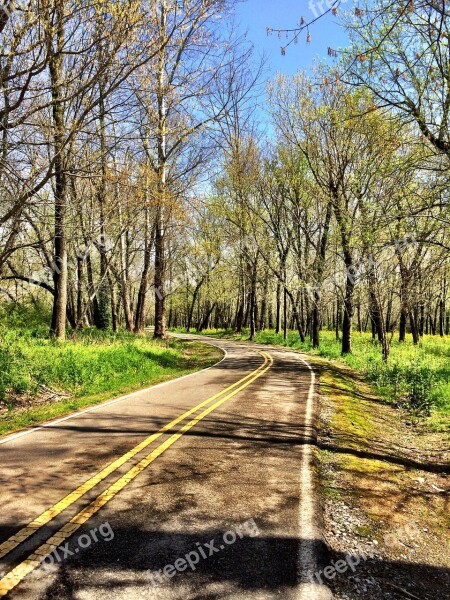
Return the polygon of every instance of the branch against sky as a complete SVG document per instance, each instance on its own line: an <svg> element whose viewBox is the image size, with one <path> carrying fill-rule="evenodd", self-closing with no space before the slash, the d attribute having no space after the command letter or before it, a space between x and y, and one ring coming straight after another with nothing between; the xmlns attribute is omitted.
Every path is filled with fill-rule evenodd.
<svg viewBox="0 0 450 600"><path fill-rule="evenodd" d="M302 16L298 26L291 28L266 27L267 35L277 34L279 39L286 38L287 42L284 46L281 46L281 54L285 56L287 48L293 44L297 44L302 33L306 31L306 40L309 44L311 40L310 28L317 22L325 16L330 13L337 17L338 12L338 8L341 4L343 0L327 0L326 3L327 8L324 9L324 2L320 2L316 5L313 0L310 0L308 7L314 16L312 20L307 20ZM335 52L331 47L328 50L329 55L334 56Z"/></svg>
<svg viewBox="0 0 450 600"><path fill-rule="evenodd" d="M346 25L351 35L351 46L348 53L345 78L350 85L366 86L374 93L380 106L387 106L401 114L407 121L415 121L422 134L439 153L450 156L450 133L448 125L450 105L450 62L449 58L450 14L444 1L423 0L400 3L389 0L381 0L374 6L367 2L362 9L358 23L349 21Z"/></svg>

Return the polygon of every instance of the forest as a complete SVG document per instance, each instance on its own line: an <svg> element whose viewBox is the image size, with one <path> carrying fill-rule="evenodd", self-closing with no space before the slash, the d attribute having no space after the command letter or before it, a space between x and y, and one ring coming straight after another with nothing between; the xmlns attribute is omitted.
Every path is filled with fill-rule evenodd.
<svg viewBox="0 0 450 600"><path fill-rule="evenodd" d="M25 0L4 2L0 17L0 340L2 375L0 394L4 399L29 387L34 377L17 353L39 340L45 348L74 343L86 334L95 340L144 335L149 326L155 338L165 340L170 330L211 333L293 345L348 362L372 376L381 387L399 385L417 409L449 404L450 384L448 367L450 324L450 213L449 186L450 134L450 14L445 0L360 2L354 9L336 2L330 10L349 35L349 47L327 50L329 60L291 76L281 75L265 80L265 57L260 58L233 19L236 2L229 0ZM303 18L289 30L267 29L275 52L295 53L295 43L314 43L314 25Z"/></svg>

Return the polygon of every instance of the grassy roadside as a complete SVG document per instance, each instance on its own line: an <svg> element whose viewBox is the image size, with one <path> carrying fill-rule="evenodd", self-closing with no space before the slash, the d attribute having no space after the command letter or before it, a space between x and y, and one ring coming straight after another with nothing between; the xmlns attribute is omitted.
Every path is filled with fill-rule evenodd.
<svg viewBox="0 0 450 600"><path fill-rule="evenodd" d="M323 495L326 539L335 562L349 553L373 558L362 559L355 572L347 572L329 581L337 600L383 600L387 598L417 598L421 600L450 597L450 552L448 543L450 526L448 507L450 491L448 479L450 453L448 436L419 426L409 418L408 413L381 402L360 375L348 367L334 364L320 357L313 357L312 361L320 370L321 409L318 454Z"/></svg>
<svg viewBox="0 0 450 600"><path fill-rule="evenodd" d="M0 327L0 436L101 402L124 394L206 368L220 360L222 354L218 349L195 342L185 342L174 339L159 343L147 337L140 338L123 332L117 334L87 330L70 341L56 343L48 339L44 329L17 329Z"/></svg>

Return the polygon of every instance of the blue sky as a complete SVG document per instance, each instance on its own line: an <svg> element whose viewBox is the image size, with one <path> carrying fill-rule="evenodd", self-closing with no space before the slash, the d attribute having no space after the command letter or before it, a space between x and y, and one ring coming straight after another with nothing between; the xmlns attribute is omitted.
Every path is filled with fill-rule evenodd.
<svg viewBox="0 0 450 600"><path fill-rule="evenodd" d="M237 7L237 16L241 29L248 32L248 38L254 45L258 53L265 53L268 59L268 76L272 77L277 71L292 76L298 69L310 69L316 60L327 59L327 50L329 46L333 48L346 46L346 34L337 22L337 18L331 14L327 14L310 28L311 43L306 43L306 31L301 37L297 45L293 44L289 47L285 57L281 56L281 46L287 43L285 39L279 40L276 33L269 37L266 34L266 27L281 28L290 28L295 27L303 16L307 23L315 17L313 10L315 8L316 15L322 12L318 7L320 0L247 0ZM345 8L349 8L350 0Z"/></svg>

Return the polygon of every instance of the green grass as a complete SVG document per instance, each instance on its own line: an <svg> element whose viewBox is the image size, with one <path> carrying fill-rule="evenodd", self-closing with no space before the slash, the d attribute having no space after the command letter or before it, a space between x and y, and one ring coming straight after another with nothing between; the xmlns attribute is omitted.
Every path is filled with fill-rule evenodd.
<svg viewBox="0 0 450 600"><path fill-rule="evenodd" d="M362 374L371 385L373 390L385 401L397 405L404 405L415 413L427 416L427 423L436 430L450 428L450 337L427 336L423 337L419 346L414 346L410 335L402 345L394 338L388 365L383 364L379 343L373 343L370 334L353 333L353 354L342 357L340 341L336 340L334 332L324 330L321 334L321 346L319 350L313 350L309 340L301 344L297 333L289 331L287 340L271 331L262 331L255 336L255 343L277 345L293 348L345 364ZM217 330L208 330L203 333L208 336L248 340L248 332L244 332L242 336L235 334L231 331Z"/></svg>
<svg viewBox="0 0 450 600"><path fill-rule="evenodd" d="M99 332L90 328L67 342L55 342L47 337L48 329L38 326L26 329L0 325L0 406L3 410L0 426L0 434L16 430L125 393L183 375L211 365L220 359L221 353L217 349L196 343L173 340L158 342L146 337L137 337L127 333ZM42 391L41 385L59 392L70 394L70 398L35 404Z"/></svg>

